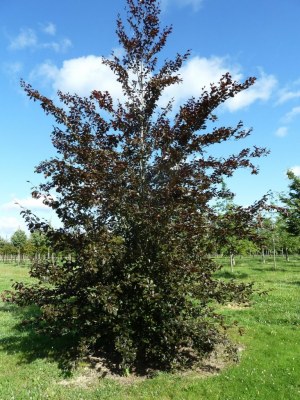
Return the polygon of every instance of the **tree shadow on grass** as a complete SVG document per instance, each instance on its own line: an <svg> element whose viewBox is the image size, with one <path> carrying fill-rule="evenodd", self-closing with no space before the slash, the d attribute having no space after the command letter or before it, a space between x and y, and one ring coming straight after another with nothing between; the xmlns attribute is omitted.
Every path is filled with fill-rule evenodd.
<svg viewBox="0 0 300 400"><path fill-rule="evenodd" d="M292 282L287 282L287 284L296 286L300 286L300 281L296 281Z"/></svg>
<svg viewBox="0 0 300 400"><path fill-rule="evenodd" d="M243 279L248 277L248 274L237 271L238 272L220 271L218 272L216 272L215 275L216 278L235 279Z"/></svg>
<svg viewBox="0 0 300 400"><path fill-rule="evenodd" d="M252 271L261 272L261 273L266 271L266 268L265 270L262 266L262 268L251 268Z"/></svg>
<svg viewBox="0 0 300 400"><path fill-rule="evenodd" d="M1 305L0 312L10 312L16 323L9 333L4 337L0 339L0 349L8 354L18 354L19 364L29 364L39 359L47 359L57 363L63 377L68 377L72 375L72 370L74 366L76 358L75 354L76 342L75 338L70 336L60 337L51 337L44 334L38 334L30 324L23 324L22 321L27 320L36 315L37 311L35 307L30 307L23 308L12 305Z"/></svg>
<svg viewBox="0 0 300 400"><path fill-rule="evenodd" d="M251 268L251 270L259 272L285 272L288 270L283 268L278 268L274 269L274 267L267 267L263 266L260 268Z"/></svg>
<svg viewBox="0 0 300 400"><path fill-rule="evenodd" d="M282 284L286 285L295 286L300 286L300 281L287 281L281 280L283 281L278 281L276 282Z"/></svg>

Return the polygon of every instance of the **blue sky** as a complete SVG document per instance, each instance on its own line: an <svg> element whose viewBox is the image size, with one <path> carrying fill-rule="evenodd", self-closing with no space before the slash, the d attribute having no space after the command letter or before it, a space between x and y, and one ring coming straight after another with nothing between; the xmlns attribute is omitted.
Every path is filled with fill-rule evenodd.
<svg viewBox="0 0 300 400"><path fill-rule="evenodd" d="M245 206L258 199L269 190L280 192L287 189L286 170L292 168L300 175L299 143L300 139L300 62L299 49L300 27L300 0L162 0L162 26L172 24L174 29L166 48L161 55L163 59L188 49L192 50L191 56L181 71L184 82L165 93L164 98L174 96L175 107L192 95L197 96L203 86L217 81L224 72L229 71L239 81L255 75L258 81L253 87L219 109L220 125L236 124L241 119L246 127L253 127L253 133L246 141L232 144L216 151L229 153L250 145L266 147L271 151L270 156L256 161L260 168L259 176L252 176L245 171L238 172L227 184L236 194L236 202ZM16 202L31 208L43 217L55 221L55 217L41 204L30 199L30 187L41 182L41 176L34 174L34 168L40 161L55 155L50 139L53 121L42 112L38 105L28 100L18 84L21 77L47 96L54 97L57 89L87 95L93 89L109 89L116 98L121 92L111 73L100 62L100 55L109 56L114 49L119 52L115 29L116 14L124 10L125 0L63 0L59 1L39 0L1 0L0 5L0 152L0 236L7 237L19 227L24 227Z"/></svg>

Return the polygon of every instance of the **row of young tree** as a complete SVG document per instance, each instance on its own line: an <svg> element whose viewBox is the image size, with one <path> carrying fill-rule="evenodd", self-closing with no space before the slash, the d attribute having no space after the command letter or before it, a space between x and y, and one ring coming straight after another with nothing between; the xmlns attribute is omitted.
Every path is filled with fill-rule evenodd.
<svg viewBox="0 0 300 400"><path fill-rule="evenodd" d="M42 232L36 231L31 233L28 237L24 231L19 229L13 233L10 239L5 239L0 237L0 255L2 262L12 262L21 263L25 262L29 260L37 259L48 258L52 256L51 247L45 236Z"/></svg>
<svg viewBox="0 0 300 400"><path fill-rule="evenodd" d="M252 160L268 153L263 147L243 148L230 156L216 157L210 149L220 142L224 145L247 138L251 132L240 123L227 127L218 124L217 109L225 102L254 85L255 77L242 83L234 81L229 73L175 110L172 101L160 108L159 100L165 89L181 82L180 69L190 54L177 54L173 60L159 61L158 55L165 45L173 27L161 28L159 0L127 0L127 16L117 18L117 35L123 52L103 61L115 74L123 89L124 100L113 99L109 92L94 90L88 98L58 92L59 105L22 81L22 86L29 97L40 104L45 113L53 116L56 122L51 138L58 155L39 164L35 170L47 179L32 191L33 198L41 198L57 215L63 225L57 230L27 210L22 213L31 232L42 232L55 252L70 249L72 257L54 265L50 259L34 261L29 274L39 279L37 284L15 283L13 289L1 295L4 301L22 306L34 305L40 309L38 315L29 321L37 331L48 335L68 337L73 355L98 357L110 367L121 373L154 369L171 370L178 367L187 368L198 363L219 346L228 344L223 317L215 311L214 304L247 300L253 289L249 284L221 281L213 274L219 267L212 256L215 252L227 251L231 254L238 249L236 242L244 238L256 245L256 237L263 237L270 223L265 218L259 227L258 222L267 198L245 208L229 204L234 196L222 183L238 169L247 168L254 175L258 171Z"/></svg>
<svg viewBox="0 0 300 400"><path fill-rule="evenodd" d="M283 257L288 263L291 255L300 255L300 236L294 234L290 231L285 217L279 214L275 216L269 213L261 213L256 218L254 223L245 236L241 237L234 234L235 227L234 226L235 222L232 214L232 220L225 222L232 227L232 233L228 232L225 238L219 238L216 243L215 252L218 256L229 256L231 268L235 265L235 260L237 256L256 256L261 258L262 263L266 263L266 260L272 258L274 266L276 267L276 257Z"/></svg>
<svg viewBox="0 0 300 400"><path fill-rule="evenodd" d="M280 255L288 261L291 254L300 254L300 177L296 176L292 171L288 171L287 174L289 180L288 191L277 198L277 202L270 201L261 208L243 231L242 237L236 234L238 230L237 224L240 220L236 218L240 207L235 205L230 199L219 203L216 208L220 224L227 228L225 237L220 234L216 244L216 253L230 256L231 268L235 263L235 255L260 255L263 263L266 261L266 256L272 256L274 265L276 268L276 256Z"/></svg>

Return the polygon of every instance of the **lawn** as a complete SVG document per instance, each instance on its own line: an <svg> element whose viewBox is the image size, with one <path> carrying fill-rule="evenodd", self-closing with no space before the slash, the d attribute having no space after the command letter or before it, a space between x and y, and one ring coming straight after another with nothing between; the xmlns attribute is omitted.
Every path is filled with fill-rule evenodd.
<svg viewBox="0 0 300 400"><path fill-rule="evenodd" d="M110 399L119 400L123 399L196 400L206 399L211 400L246 400L250 399L295 400L300 397L300 258L294 258L288 263L283 259L278 258L276 271L274 271L271 260L263 265L259 259L238 259L233 275L226 261L224 268L217 274L224 279L235 278L246 282L255 281L255 287L261 291L268 290L268 295L254 295L250 307L227 307L221 310L230 321L237 320L245 333L241 337L236 329L232 329L230 335L242 350L240 354L240 362L223 369L218 374L198 375L160 374L151 379L141 380L118 381L93 375L83 363L71 377L66 377L57 359L60 344L18 328L18 324L26 312L5 304L0 303L0 400L58 399L62 400L75 399ZM12 280L29 280L27 267L0 264L0 291L9 288Z"/></svg>

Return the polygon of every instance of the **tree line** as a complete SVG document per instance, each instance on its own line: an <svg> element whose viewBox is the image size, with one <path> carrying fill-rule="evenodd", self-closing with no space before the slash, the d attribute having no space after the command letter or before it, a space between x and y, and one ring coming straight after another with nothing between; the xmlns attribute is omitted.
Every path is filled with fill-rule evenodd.
<svg viewBox="0 0 300 400"><path fill-rule="evenodd" d="M29 234L29 237L23 229L18 229L11 235L10 239L5 239L0 236L0 260L4 263L11 263L24 264L36 260L42 260L49 259L54 263L57 258L61 258L68 253L67 251L58 253L54 253L49 241L43 233L39 231L35 231Z"/></svg>

